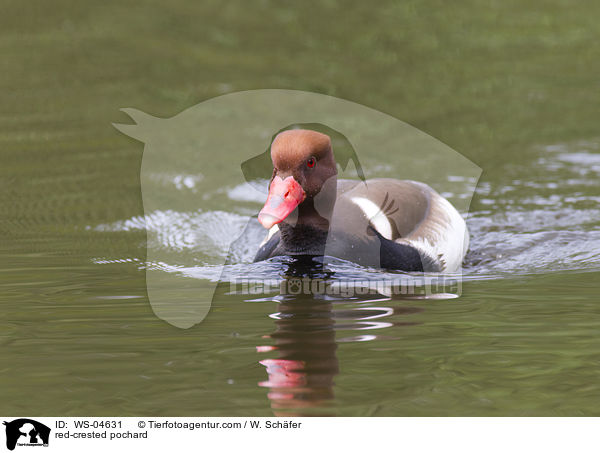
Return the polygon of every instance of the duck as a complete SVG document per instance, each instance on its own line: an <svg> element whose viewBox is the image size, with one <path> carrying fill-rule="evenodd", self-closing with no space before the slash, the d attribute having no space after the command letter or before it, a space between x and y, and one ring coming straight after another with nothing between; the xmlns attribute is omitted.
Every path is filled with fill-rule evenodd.
<svg viewBox="0 0 600 453"><path fill-rule="evenodd" d="M273 169L266 201L258 216L258 221L268 231L255 256L255 263L278 256L330 256L368 267L409 272L455 273L459 271L469 245L469 232L465 221L451 203L428 185L419 181L378 178L356 181L337 178L338 172L330 137L320 132L304 129L291 129L279 133L271 143L270 152Z"/></svg>

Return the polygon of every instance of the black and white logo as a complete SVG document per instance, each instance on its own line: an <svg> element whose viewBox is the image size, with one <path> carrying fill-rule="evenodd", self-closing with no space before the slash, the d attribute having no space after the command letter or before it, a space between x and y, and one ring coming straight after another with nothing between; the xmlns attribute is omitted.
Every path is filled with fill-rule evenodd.
<svg viewBox="0 0 600 453"><path fill-rule="evenodd" d="M3 422L6 427L6 445L9 450L14 450L16 446L48 446L49 438L51 429L45 425L32 419L21 418L8 422Z"/></svg>

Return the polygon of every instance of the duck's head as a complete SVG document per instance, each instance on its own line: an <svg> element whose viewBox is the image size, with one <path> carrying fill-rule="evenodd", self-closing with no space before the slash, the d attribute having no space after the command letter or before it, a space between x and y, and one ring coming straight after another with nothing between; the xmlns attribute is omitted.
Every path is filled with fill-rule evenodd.
<svg viewBox="0 0 600 453"><path fill-rule="evenodd" d="M284 220L297 208L303 211L298 218L311 219L322 216L332 202L331 196L323 195L323 189L325 185L333 189L325 191L333 194L333 202L335 198L335 185L337 170L329 136L312 130L288 130L277 135L271 145L271 157L274 169L269 188L267 200L258 217L259 222L268 229ZM318 194L323 201L319 202L326 208L315 209L315 198Z"/></svg>

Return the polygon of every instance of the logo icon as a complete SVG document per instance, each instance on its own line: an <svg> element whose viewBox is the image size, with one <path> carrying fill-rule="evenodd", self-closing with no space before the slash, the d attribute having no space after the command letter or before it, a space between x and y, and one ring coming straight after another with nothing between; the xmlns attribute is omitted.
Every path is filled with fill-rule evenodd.
<svg viewBox="0 0 600 453"><path fill-rule="evenodd" d="M22 446L48 446L50 433L51 429L45 425L32 419L21 418L8 422L3 422L6 427L6 445L9 450L14 450L17 445Z"/></svg>
<svg viewBox="0 0 600 453"><path fill-rule="evenodd" d="M369 178L391 178L399 180L417 180L448 196L458 212L467 213L481 169L445 144L400 120L362 105L326 95L295 90L264 89L231 93L204 101L170 118L159 118L131 108L122 109L135 124L113 124L118 131L144 143L140 177L144 215L97 226L98 231L144 230L147 234L145 271L148 298L156 316L184 330L200 323L208 314L220 282L246 278L249 264L256 255L267 231L257 222L256 214L267 199L269 183L274 170L271 154L272 141L282 132L293 129L311 130L329 136L335 164L330 162L329 170L337 169L337 178L354 180L361 190L347 199L347 206L362 223L352 226L352 232L360 230L360 247L345 248L344 227L336 237L323 235L315 246L307 233L307 243L330 263L329 257L353 258L365 267L381 267L382 248L393 269L397 255L409 252L415 265L419 264L422 251L435 259L430 264L441 263L440 254L445 258L443 267L459 275L464 239L458 229L448 228L458 239L438 242L447 247L442 250L431 246L425 230L440 236L437 226L431 230L421 229L417 246L407 249L405 236L427 210L429 193L421 186L410 185L402 191L404 198L421 200L408 213L398 208L400 199L386 195L380 184L366 184ZM313 199L316 203L314 215L326 220L319 212L328 213L332 206L333 189L318 191L315 184ZM335 179L326 172L319 181L324 189L333 184ZM446 204L440 200L439 219L447 217ZM289 292L301 291L302 282L289 285ZM230 206L237 206L230 211L214 211L219 206ZM251 274L253 281L263 279L263 274ZM454 218L460 224L464 220L456 212ZM278 243L273 229L272 244ZM320 164L310 161L309 169Z"/></svg>

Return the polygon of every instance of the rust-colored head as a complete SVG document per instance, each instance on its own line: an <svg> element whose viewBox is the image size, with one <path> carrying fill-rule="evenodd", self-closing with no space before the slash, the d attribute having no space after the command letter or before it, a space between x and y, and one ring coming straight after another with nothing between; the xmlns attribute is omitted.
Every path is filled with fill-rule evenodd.
<svg viewBox="0 0 600 453"><path fill-rule="evenodd" d="M271 156L274 168L267 201L259 215L259 220L265 228L269 228L282 221L300 204L307 198L311 199L320 193L325 181L338 174L329 136L312 130L288 130L277 135L271 146Z"/></svg>

